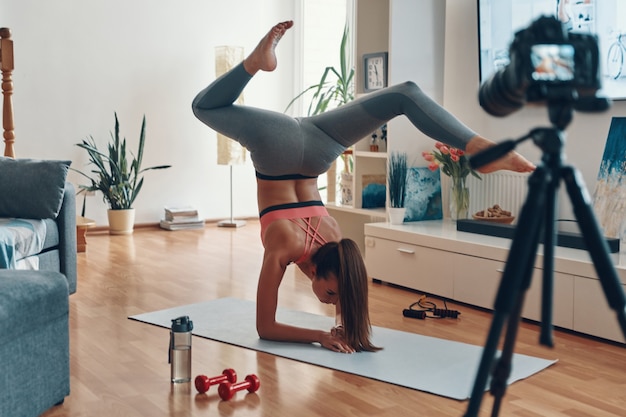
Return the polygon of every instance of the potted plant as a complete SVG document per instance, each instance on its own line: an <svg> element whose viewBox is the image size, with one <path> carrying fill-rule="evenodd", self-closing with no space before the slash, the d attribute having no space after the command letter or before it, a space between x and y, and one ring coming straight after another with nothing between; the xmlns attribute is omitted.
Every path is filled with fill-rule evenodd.
<svg viewBox="0 0 626 417"><path fill-rule="evenodd" d="M298 100L308 93L312 91L314 92L309 105L307 113L310 116L322 113L331 108L340 106L354 100L354 89L353 84L355 71L350 59L351 55L351 51L349 47L349 27L346 22L341 40L339 69L332 67L326 67L319 82L308 87L290 101L285 110L286 111ZM334 76L335 80L331 80Z"/></svg>
<svg viewBox="0 0 626 417"><path fill-rule="evenodd" d="M405 212L406 210L404 205L407 179L408 174L407 153L403 152L393 152L389 155L388 170L388 189L390 205L389 210L390 222L393 224L399 224L403 223Z"/></svg>
<svg viewBox="0 0 626 417"><path fill-rule="evenodd" d="M90 185L79 185L80 192L100 191L103 195L103 199L108 205L109 230L111 234L129 234L133 232L134 216L133 204L142 188L144 179L142 173L149 170L170 168L170 165L162 165L145 168L141 168L145 141L145 132L146 120L144 115L141 128L137 153L127 152L126 139L120 139L118 118L115 112L115 126L114 131L111 135L111 141L108 145L106 153L99 149L92 135L75 145L87 151L88 155L88 163L95 167L90 172L93 176L77 170L73 170L86 177L90 181Z"/></svg>

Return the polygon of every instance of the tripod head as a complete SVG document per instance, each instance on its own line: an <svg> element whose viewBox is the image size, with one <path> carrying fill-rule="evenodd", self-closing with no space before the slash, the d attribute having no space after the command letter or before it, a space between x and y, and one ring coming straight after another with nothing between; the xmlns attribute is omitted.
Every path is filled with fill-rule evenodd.
<svg viewBox="0 0 626 417"><path fill-rule="evenodd" d="M573 110L584 112L604 112L611 106L611 102L608 98L594 95L588 96L580 96L576 90L566 86L560 86L547 89L545 94L549 117L550 121L554 127L560 130L564 131L571 121L573 114Z"/></svg>

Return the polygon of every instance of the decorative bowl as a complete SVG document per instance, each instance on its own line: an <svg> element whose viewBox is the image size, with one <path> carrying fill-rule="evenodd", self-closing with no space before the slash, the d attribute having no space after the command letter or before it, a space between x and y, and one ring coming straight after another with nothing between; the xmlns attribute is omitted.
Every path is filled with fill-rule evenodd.
<svg viewBox="0 0 626 417"><path fill-rule="evenodd" d="M474 220L496 223L508 224L512 223L515 218L514 216L489 217L484 217L473 214L472 216Z"/></svg>

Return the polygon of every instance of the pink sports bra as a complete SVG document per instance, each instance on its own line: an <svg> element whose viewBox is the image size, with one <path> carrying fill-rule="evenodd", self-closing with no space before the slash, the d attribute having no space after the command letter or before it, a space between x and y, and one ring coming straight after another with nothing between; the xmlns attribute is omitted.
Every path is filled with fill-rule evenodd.
<svg viewBox="0 0 626 417"><path fill-rule="evenodd" d="M326 239L319 233L319 228L322 222L321 217L325 217L329 216L328 212L321 201L308 201L302 202L278 205L269 207L265 209L260 213L261 235L262 242L264 240L265 232L268 226L276 220L285 219L289 220L298 225L305 233L305 248L303 254L294 262L299 263L307 259L310 255L314 244L316 243L320 245L327 243ZM318 217L317 222L314 222L314 217Z"/></svg>

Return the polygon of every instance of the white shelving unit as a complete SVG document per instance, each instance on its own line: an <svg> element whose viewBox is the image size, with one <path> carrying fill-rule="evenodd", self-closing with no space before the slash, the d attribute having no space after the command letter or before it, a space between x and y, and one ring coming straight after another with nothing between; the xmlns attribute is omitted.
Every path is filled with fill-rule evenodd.
<svg viewBox="0 0 626 417"><path fill-rule="evenodd" d="M375 279L492 310L499 285L512 240L508 239L457 231L453 220L416 222L402 225L379 223L365 225L366 264L368 272ZM560 247L555 247L554 268L553 325L560 327L622 343L626 342L617 321L615 312L609 307L593 264L587 251ZM541 321L541 290L543 274L543 255L540 249L535 263L531 286L524 302L523 317L537 321ZM626 255L622 253L611 255L622 286L626 291Z"/></svg>
<svg viewBox="0 0 626 417"><path fill-rule="evenodd" d="M327 203L327 209L339 224L343 235L352 239L359 245L361 252L365 254L364 239L364 224L375 222L383 222L387 219L385 207L363 208L363 200L362 195L365 183L374 178L386 180L387 152L369 152L370 138L365 138L354 146L353 153L353 176L352 183L353 205L343 205L339 203Z"/></svg>

